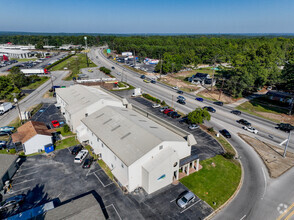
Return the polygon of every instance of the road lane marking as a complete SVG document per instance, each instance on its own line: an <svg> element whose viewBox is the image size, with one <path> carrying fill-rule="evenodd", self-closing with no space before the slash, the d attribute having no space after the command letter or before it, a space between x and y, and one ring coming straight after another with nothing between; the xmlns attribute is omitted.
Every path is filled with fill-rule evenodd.
<svg viewBox="0 0 294 220"><path fill-rule="evenodd" d="M262 172L264 177L264 191L261 199L263 199L266 192L267 186L266 177L265 172L262 166L261 170L262 168Z"/></svg>
<svg viewBox="0 0 294 220"><path fill-rule="evenodd" d="M180 212L181 213L182 213L191 208L191 207L195 205L199 202L200 202L200 198L199 200L187 208Z"/></svg>
<svg viewBox="0 0 294 220"><path fill-rule="evenodd" d="M280 215L277 219L278 220L282 219L286 214L287 213L294 207L294 202L288 209L283 212L284 213Z"/></svg>
<svg viewBox="0 0 294 220"><path fill-rule="evenodd" d="M294 215L294 211L292 211L285 219L285 220L289 220L291 216L292 217Z"/></svg>
<svg viewBox="0 0 294 220"><path fill-rule="evenodd" d="M120 220L122 220L122 219L119 214L114 205L112 204L105 207L106 208L112 206L114 209Z"/></svg>
<svg viewBox="0 0 294 220"><path fill-rule="evenodd" d="M243 220L246 216L245 214L240 220Z"/></svg>
<svg viewBox="0 0 294 220"><path fill-rule="evenodd" d="M40 171L36 171L28 174L18 176L13 178L14 179L22 177L33 174L38 172Z"/></svg>

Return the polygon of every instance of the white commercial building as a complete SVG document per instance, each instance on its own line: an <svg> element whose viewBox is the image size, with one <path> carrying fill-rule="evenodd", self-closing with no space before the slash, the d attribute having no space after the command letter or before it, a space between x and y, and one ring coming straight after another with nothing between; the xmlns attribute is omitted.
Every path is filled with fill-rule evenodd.
<svg viewBox="0 0 294 220"><path fill-rule="evenodd" d="M105 106L113 106L122 107L124 106L122 101L105 92L100 89L94 87L90 87L76 84L67 88L57 88L56 91L57 106L60 106L62 112L66 120L66 122L70 127L73 132L76 132L76 128L80 125L82 119Z"/></svg>
<svg viewBox="0 0 294 220"><path fill-rule="evenodd" d="M20 45L2 44L4 45L0 45L0 55L5 55L9 57L10 58L29 58L31 51L31 49L35 49L35 46L31 45L26 46Z"/></svg>

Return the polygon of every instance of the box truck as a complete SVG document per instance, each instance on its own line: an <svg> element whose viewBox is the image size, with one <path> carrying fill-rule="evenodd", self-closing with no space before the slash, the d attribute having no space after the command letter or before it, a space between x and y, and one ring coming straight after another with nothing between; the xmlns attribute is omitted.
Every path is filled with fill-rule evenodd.
<svg viewBox="0 0 294 220"><path fill-rule="evenodd" d="M13 108L12 103L8 102L0 102L0 115L2 115L8 111Z"/></svg>

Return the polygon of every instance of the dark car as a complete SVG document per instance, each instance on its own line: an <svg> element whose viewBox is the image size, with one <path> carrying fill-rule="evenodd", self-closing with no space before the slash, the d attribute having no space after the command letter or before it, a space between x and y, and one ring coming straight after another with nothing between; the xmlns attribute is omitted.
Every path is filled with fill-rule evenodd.
<svg viewBox="0 0 294 220"><path fill-rule="evenodd" d="M25 199L25 195L23 194L19 194L21 195L17 195L9 198L4 201L3 200L0 204L0 211L4 211L11 207L14 207L21 204Z"/></svg>
<svg viewBox="0 0 294 220"><path fill-rule="evenodd" d="M168 114L166 115L171 117L172 113L174 113L174 111L171 111L167 113Z"/></svg>
<svg viewBox="0 0 294 220"><path fill-rule="evenodd" d="M183 91L179 90L176 92L179 94L183 94Z"/></svg>
<svg viewBox="0 0 294 220"><path fill-rule="evenodd" d="M149 81L154 84L156 84L156 81L154 80Z"/></svg>
<svg viewBox="0 0 294 220"><path fill-rule="evenodd" d="M178 118L182 116L176 112L173 112L171 115L172 118Z"/></svg>
<svg viewBox="0 0 294 220"><path fill-rule="evenodd" d="M190 123L187 116L182 117L179 121L179 123L183 124L184 123L190 124Z"/></svg>
<svg viewBox="0 0 294 220"><path fill-rule="evenodd" d="M238 123L246 126L251 126L251 123L250 123L244 119L241 119L237 121Z"/></svg>
<svg viewBox="0 0 294 220"><path fill-rule="evenodd" d="M0 150L4 149L4 147L5 149L7 145L7 141L1 140L0 141Z"/></svg>
<svg viewBox="0 0 294 220"><path fill-rule="evenodd" d="M0 131L0 136L4 136L9 135L12 133L9 131Z"/></svg>
<svg viewBox="0 0 294 220"><path fill-rule="evenodd" d="M91 156L90 158L86 158L84 162L82 167L85 168L90 168L93 161L93 159Z"/></svg>
<svg viewBox="0 0 294 220"><path fill-rule="evenodd" d="M185 105L186 103L183 99L179 99L176 101L180 104Z"/></svg>
<svg viewBox="0 0 294 220"><path fill-rule="evenodd" d="M225 129L221 130L220 131L220 132L223 136L227 138L231 138L231 134Z"/></svg>
<svg viewBox="0 0 294 220"><path fill-rule="evenodd" d="M219 101L215 102L213 102L213 104L221 106L223 106L224 103Z"/></svg>
<svg viewBox="0 0 294 220"><path fill-rule="evenodd" d="M80 151L84 148L83 147L82 145L76 145L71 152L73 156L74 155L77 155L79 152Z"/></svg>
<svg viewBox="0 0 294 220"><path fill-rule="evenodd" d="M200 97L196 97L195 101L196 100L202 102L204 101L204 99Z"/></svg>
<svg viewBox="0 0 294 220"><path fill-rule="evenodd" d="M147 77L145 75L141 75L140 77L141 79L145 79Z"/></svg>
<svg viewBox="0 0 294 220"><path fill-rule="evenodd" d="M205 109L210 112L214 113L217 111L215 109L209 106L206 106L202 108Z"/></svg>
<svg viewBox="0 0 294 220"><path fill-rule="evenodd" d="M278 127L276 128L281 130L289 133L291 130L294 130L294 126L290 125L292 124L284 123L277 124Z"/></svg>
<svg viewBox="0 0 294 220"><path fill-rule="evenodd" d="M237 115L241 115L241 111L237 110L232 110L231 113Z"/></svg>
<svg viewBox="0 0 294 220"><path fill-rule="evenodd" d="M115 67L113 66L110 68L115 69Z"/></svg>

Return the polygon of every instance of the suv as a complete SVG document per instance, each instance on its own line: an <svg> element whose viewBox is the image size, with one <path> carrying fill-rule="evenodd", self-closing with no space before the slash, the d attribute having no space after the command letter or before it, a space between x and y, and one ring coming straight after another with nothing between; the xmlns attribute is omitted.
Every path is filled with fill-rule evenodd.
<svg viewBox="0 0 294 220"><path fill-rule="evenodd" d="M241 119L237 121L238 123L246 126L251 126L251 123L250 123L244 119Z"/></svg>
<svg viewBox="0 0 294 220"><path fill-rule="evenodd" d="M220 132L223 136L227 138L231 138L231 134L225 129L221 130L220 131Z"/></svg>
<svg viewBox="0 0 294 220"><path fill-rule="evenodd" d="M218 102L213 102L213 104L221 106L223 106L223 102L217 101Z"/></svg>
<svg viewBox="0 0 294 220"><path fill-rule="evenodd" d="M210 112L214 113L217 111L215 109L209 106L206 106L202 108Z"/></svg>
<svg viewBox="0 0 294 220"><path fill-rule="evenodd" d="M81 150L77 155L74 160L74 163L82 163L85 158L86 158L88 154L88 150L84 149L85 150Z"/></svg>
<svg viewBox="0 0 294 220"><path fill-rule="evenodd" d="M179 121L180 125L181 124L185 123L190 124L190 123L187 116L182 117Z"/></svg>
<svg viewBox="0 0 294 220"><path fill-rule="evenodd" d="M277 124L278 128L277 126L276 128L289 133L291 130L294 130L294 126L291 126L293 125L286 123L288 124L284 123Z"/></svg>
<svg viewBox="0 0 294 220"><path fill-rule="evenodd" d="M74 155L76 155L83 149L82 145L78 145L74 146L73 150L70 152Z"/></svg>
<svg viewBox="0 0 294 220"><path fill-rule="evenodd" d="M182 116L176 112L174 112L171 114L171 118L178 118Z"/></svg>
<svg viewBox="0 0 294 220"><path fill-rule="evenodd" d="M183 99L179 99L176 101L180 104L181 104L185 105L186 103Z"/></svg>
<svg viewBox="0 0 294 220"><path fill-rule="evenodd" d="M231 113L237 115L241 115L241 111L237 110L232 110Z"/></svg>
<svg viewBox="0 0 294 220"><path fill-rule="evenodd" d="M177 200L177 205L182 208L184 208L189 204L195 200L195 195L190 191L185 191L185 192L181 194Z"/></svg>

